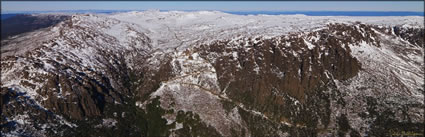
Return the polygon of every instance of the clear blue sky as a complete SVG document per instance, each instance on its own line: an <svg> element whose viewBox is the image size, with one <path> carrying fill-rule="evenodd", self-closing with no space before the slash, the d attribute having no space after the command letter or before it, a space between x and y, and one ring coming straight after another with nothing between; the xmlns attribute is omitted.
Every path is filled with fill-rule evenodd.
<svg viewBox="0 0 425 137"><path fill-rule="evenodd" d="M264 2L256 1L250 2L246 1L236 2L212 1L196 1L192 2L188 1L184 2L180 1L174 2L157 2L129 1L125 2L111 1L93 1L89 2L79 1L38 1L30 2L8 1L1 1L1 9L2 13L6 13L20 11L44 11L67 10L143 10L155 9L164 10L209 10L232 11L409 11L424 12L424 1L409 1L405 2L399 1L373 2L357 1L328 1L306 2L280 1L282 2Z"/></svg>

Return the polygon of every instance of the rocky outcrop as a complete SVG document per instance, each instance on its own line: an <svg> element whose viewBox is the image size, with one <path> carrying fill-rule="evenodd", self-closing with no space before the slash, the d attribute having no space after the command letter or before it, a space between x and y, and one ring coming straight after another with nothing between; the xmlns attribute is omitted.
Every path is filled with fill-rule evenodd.
<svg viewBox="0 0 425 137"><path fill-rule="evenodd" d="M277 119L282 119L286 116L275 110L282 110L286 104L283 98L277 96L289 95L302 103L306 102L308 95L326 89L326 85L334 79L343 80L349 79L357 74L361 68L361 64L350 54L350 49L346 45L364 40L373 41L366 38L361 37L355 29L347 25L339 24L329 25L330 28L307 34L293 34L270 39L254 38L248 38L244 40L226 41L222 41L209 45L204 45L199 49L201 53L202 57L209 59L213 63L219 77L221 91L226 93L231 99L272 116L277 116ZM348 33L342 36L342 32ZM214 55L218 56L215 58L211 57ZM371 36L375 33L369 33ZM362 29L366 28L363 25Z"/></svg>

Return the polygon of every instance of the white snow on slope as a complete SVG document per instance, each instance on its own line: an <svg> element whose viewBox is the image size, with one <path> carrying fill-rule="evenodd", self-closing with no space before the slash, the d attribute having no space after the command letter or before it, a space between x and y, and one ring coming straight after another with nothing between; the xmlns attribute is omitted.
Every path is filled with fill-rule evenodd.
<svg viewBox="0 0 425 137"><path fill-rule="evenodd" d="M397 77L400 82L396 84L403 84L399 86L405 86L411 93L402 93L405 94L410 95L420 100L424 98L424 95L418 89L424 84L423 59L416 59L418 60L411 59L407 59L401 55L403 53L396 53L395 49L398 45L391 46L389 45L385 45L381 47L377 47L369 44L364 41L357 46L351 44L349 45L353 55L362 63L362 68L366 71L381 75L387 79L383 80L389 82L394 80L388 78L392 76ZM411 52L405 53L411 56L424 56L424 53L421 47L412 47L407 49L419 51L419 53ZM405 46L410 45L407 43L398 43ZM401 92L399 91L387 91L393 94L395 92ZM418 66L417 63L422 63ZM418 103L423 103L422 101Z"/></svg>
<svg viewBox="0 0 425 137"><path fill-rule="evenodd" d="M201 58L198 54L188 50L184 52L178 52L173 55L174 60L172 61L173 71L177 76L167 81L163 82L160 88L151 95L151 98L155 98L156 96L160 96L161 103L161 107L168 109L181 110L186 111L184 112L190 111L194 112L200 116L200 119L213 127L224 136L230 136L228 127L233 127L237 131L244 124L238 112L226 113L224 108L223 108L220 100L221 96L215 69L212 65L205 60ZM175 116L167 116L167 118L170 122L175 120ZM169 105L175 103L174 107Z"/></svg>
<svg viewBox="0 0 425 137"><path fill-rule="evenodd" d="M178 11L161 12L157 11L146 11L144 12L137 12L119 13L108 16L108 17L131 23L137 24L149 30L148 34L154 41L157 48L179 48L184 49L184 47L201 43L207 43L219 39L230 39L238 37L251 37L262 36L266 38L293 32L304 32L322 28L327 24L332 23L353 23L357 21L364 23L385 26L390 26L401 25L415 27L423 27L423 17L412 16L400 17L356 17L340 16L336 17L332 16L316 16L294 15L239 15L229 14L217 11L182 12Z"/></svg>

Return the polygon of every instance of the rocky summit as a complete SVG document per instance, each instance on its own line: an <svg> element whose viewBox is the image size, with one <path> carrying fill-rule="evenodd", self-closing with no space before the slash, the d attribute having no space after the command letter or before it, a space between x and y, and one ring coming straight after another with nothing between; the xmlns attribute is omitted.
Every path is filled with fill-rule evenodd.
<svg viewBox="0 0 425 137"><path fill-rule="evenodd" d="M89 137L108 136L221 136L225 137L234 136L372 136L413 135L424 136L424 17L415 16L359 17L287 15L237 15L214 11L183 12L179 11L146 11L106 14L41 14L12 17L4 21L26 20L28 28L13 29L13 24L8 26L7 36L1 38L1 115L1 136L85 136Z"/></svg>

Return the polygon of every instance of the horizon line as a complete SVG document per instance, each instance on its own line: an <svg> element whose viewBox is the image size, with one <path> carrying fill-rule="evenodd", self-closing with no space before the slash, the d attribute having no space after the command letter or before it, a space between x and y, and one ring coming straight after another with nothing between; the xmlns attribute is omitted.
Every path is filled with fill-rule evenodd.
<svg viewBox="0 0 425 137"><path fill-rule="evenodd" d="M79 10L44 10L24 11L1 11L1 14L10 14L29 13L37 13L56 12L79 12L86 11L84 12L93 11L106 11L110 12L117 11L128 11L126 12L135 11L161 11L159 12L168 11L210 11L229 12L397 12L416 13L424 13L424 11L396 11L398 10L392 11L376 11L372 10L368 11L360 10L359 11L353 10L172 10L166 9L168 10L156 9L143 9L137 10L139 9L119 10L99 9L83 9Z"/></svg>

